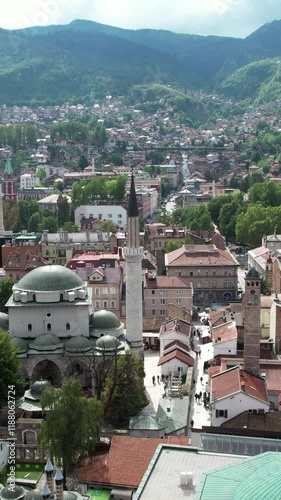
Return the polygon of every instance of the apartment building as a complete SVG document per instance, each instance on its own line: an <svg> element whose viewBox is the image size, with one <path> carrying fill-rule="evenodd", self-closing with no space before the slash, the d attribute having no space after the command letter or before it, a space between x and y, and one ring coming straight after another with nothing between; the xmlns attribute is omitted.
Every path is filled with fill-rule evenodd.
<svg viewBox="0 0 281 500"><path fill-rule="evenodd" d="M169 309L168 311L169 304L175 304L183 308L191 314L193 303L192 288L188 279L175 276L157 276L156 273L150 272L145 273L144 290L144 317L160 317L167 318L169 314Z"/></svg>

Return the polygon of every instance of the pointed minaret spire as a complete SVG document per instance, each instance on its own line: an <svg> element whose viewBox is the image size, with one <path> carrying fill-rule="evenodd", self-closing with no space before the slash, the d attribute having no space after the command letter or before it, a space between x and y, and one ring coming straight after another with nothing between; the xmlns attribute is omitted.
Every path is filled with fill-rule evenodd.
<svg viewBox="0 0 281 500"><path fill-rule="evenodd" d="M44 500L48 500L50 498L51 492L46 482L45 484L42 492L42 496Z"/></svg>
<svg viewBox="0 0 281 500"><path fill-rule="evenodd" d="M133 170L132 168L131 181L131 183L129 199L128 208L128 217L137 217L139 216L139 212L137 203L137 199L136 195L134 179Z"/></svg>
<svg viewBox="0 0 281 500"><path fill-rule="evenodd" d="M63 476L60 469L58 468L55 475L56 493L56 500L63 500L64 495L63 488Z"/></svg>
<svg viewBox="0 0 281 500"><path fill-rule="evenodd" d="M124 247L124 254L126 262L126 336L133 353L139 356L143 355L143 342L142 333L143 327L142 318L143 314L142 301L142 276L141 271L142 267L143 249L140 245L139 230L139 214L136 195L133 172L132 170L131 185L128 206L128 221L127 225L128 233L128 240L127 247Z"/></svg>

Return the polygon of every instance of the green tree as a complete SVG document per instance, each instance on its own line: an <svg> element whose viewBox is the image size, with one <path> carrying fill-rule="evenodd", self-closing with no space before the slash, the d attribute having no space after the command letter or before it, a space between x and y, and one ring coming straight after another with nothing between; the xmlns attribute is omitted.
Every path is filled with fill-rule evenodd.
<svg viewBox="0 0 281 500"><path fill-rule="evenodd" d="M6 313L7 311L7 307L6 309L5 305L12 294L12 288L14 284L14 280L10 277L6 277L2 280L0 280L0 311Z"/></svg>
<svg viewBox="0 0 281 500"><path fill-rule="evenodd" d="M117 230L117 226L110 220L106 220L103 224L102 227L102 231L109 232L115 231Z"/></svg>
<svg viewBox="0 0 281 500"><path fill-rule="evenodd" d="M69 233L73 232L75 233L79 232L79 226L77 225L72 222L68 221L67 223L66 221L63 227L63 230L69 232Z"/></svg>
<svg viewBox="0 0 281 500"><path fill-rule="evenodd" d="M98 123L94 130L93 134L92 139L93 144L99 147L103 147L105 143L107 140L107 136L106 129L103 124L99 123Z"/></svg>
<svg viewBox="0 0 281 500"><path fill-rule="evenodd" d="M40 232L43 232L43 230L47 230L51 233L53 233L57 232L58 228L58 221L56 217L54 216L48 216L42 218L42 222L40 223L38 228Z"/></svg>
<svg viewBox="0 0 281 500"><path fill-rule="evenodd" d="M79 159L78 165L79 169L79 171L84 171L86 167L87 167L89 163L87 157L85 155L81 155Z"/></svg>
<svg viewBox="0 0 281 500"><path fill-rule="evenodd" d="M42 221L42 213L38 211L31 216L28 222L28 226L27 228L28 232L35 232L39 231L39 225Z"/></svg>
<svg viewBox="0 0 281 500"><path fill-rule="evenodd" d="M42 181L46 179L46 173L45 169L41 167L40 170L39 168L36 174L36 176L39 180L41 184L42 182Z"/></svg>
<svg viewBox="0 0 281 500"><path fill-rule="evenodd" d="M0 328L0 408L6 406L8 401L8 391L10 386L13 392L12 386L14 386L15 392L17 398L22 395L23 389L25 384L23 378L22 380L19 374L21 367L21 363L17 356L17 349L14 344L10 335L2 330Z"/></svg>
<svg viewBox="0 0 281 500"><path fill-rule="evenodd" d="M62 228L64 224L69 221L70 217L70 208L67 197L62 195L61 193L60 193L57 200L57 204L58 222L58 226Z"/></svg>
<svg viewBox="0 0 281 500"><path fill-rule="evenodd" d="M87 451L92 455L95 446L99 438L103 412L101 402L95 399L88 399L82 394L79 380L74 376L64 379L61 388L57 389L51 387L44 390L41 399L42 408L47 410L46 417L42 424L38 438L38 442L40 446L49 448L52 456L55 456L58 463L63 469L64 482L65 484L67 474L71 469L77 453Z"/></svg>
<svg viewBox="0 0 281 500"><path fill-rule="evenodd" d="M180 242L172 241L171 241L167 243L164 248L165 253L168 253L178 249L182 246Z"/></svg>
<svg viewBox="0 0 281 500"><path fill-rule="evenodd" d="M143 360L136 358L132 353L127 351L122 357L116 357L107 376L105 389L103 393L102 399L104 403L105 414L110 420L117 421L128 421L130 417L137 415L148 403L143 382L144 372Z"/></svg>
<svg viewBox="0 0 281 500"><path fill-rule="evenodd" d="M237 240L252 247L256 247L261 246L262 238L263 234L272 234L275 228L276 228L278 232L281 231L281 207L266 207L258 203L249 205L246 211L238 215L236 225L236 236Z"/></svg>
<svg viewBox="0 0 281 500"><path fill-rule="evenodd" d="M64 184L62 180L58 180L54 183L54 187L58 190L62 192L64 189Z"/></svg>

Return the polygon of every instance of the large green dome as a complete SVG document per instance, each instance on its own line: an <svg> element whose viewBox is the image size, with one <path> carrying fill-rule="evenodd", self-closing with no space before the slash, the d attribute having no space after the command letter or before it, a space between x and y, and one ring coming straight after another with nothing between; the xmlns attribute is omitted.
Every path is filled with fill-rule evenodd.
<svg viewBox="0 0 281 500"><path fill-rule="evenodd" d="M75 336L71 338L66 342L65 347L66 351L75 352L80 352L85 351L91 349L91 344L88 338L87 338L83 336Z"/></svg>
<svg viewBox="0 0 281 500"><path fill-rule="evenodd" d="M101 310L94 313L93 322L93 327L95 330L100 329L106 329L106 330L119 328L120 326L120 322L116 315L113 313L109 311L105 310Z"/></svg>
<svg viewBox="0 0 281 500"><path fill-rule="evenodd" d="M61 342L59 338L54 334L46 333L48 334L43 334L37 337L32 344L32 346L43 347L43 348L48 347L52 347L57 346L62 343Z"/></svg>
<svg viewBox="0 0 281 500"><path fill-rule="evenodd" d="M63 266L50 264L39 267L31 271L22 278L14 287L16 290L29 291L39 291L50 292L70 290L80 288L85 284L79 276L69 269Z"/></svg>

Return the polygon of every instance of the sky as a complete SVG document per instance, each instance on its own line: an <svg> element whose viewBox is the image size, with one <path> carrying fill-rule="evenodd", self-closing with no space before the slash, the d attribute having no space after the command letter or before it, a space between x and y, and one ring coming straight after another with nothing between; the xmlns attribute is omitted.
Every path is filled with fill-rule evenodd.
<svg viewBox="0 0 281 500"><path fill-rule="evenodd" d="M245 37L267 22L277 19L281 19L281 0L9 0L1 10L0 27L8 29L12 29L53 24L66 24L75 19L86 19L123 28L137 29L142 28L166 29L182 33L191 33L205 35L216 35L240 37Z"/></svg>

